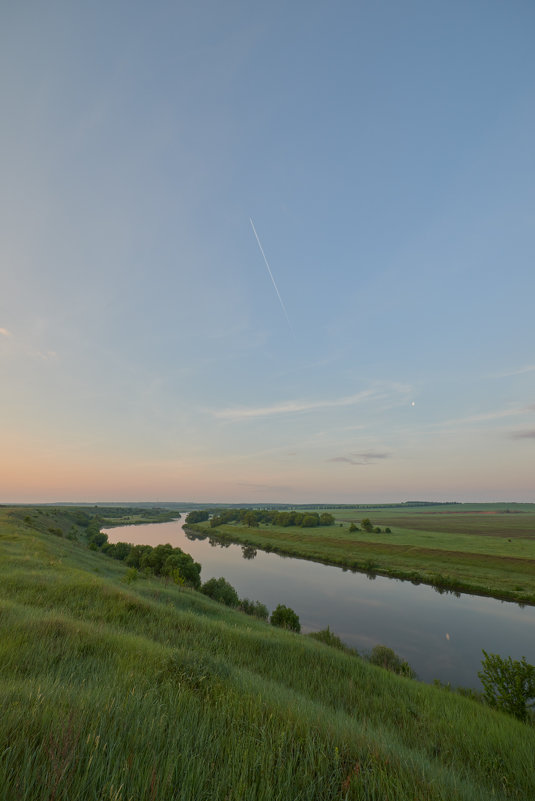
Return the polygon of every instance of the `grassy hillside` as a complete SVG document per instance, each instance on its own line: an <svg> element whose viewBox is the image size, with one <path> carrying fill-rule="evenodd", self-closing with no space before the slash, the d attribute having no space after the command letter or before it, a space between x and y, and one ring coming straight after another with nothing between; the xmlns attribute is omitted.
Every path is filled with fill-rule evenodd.
<svg viewBox="0 0 535 801"><path fill-rule="evenodd" d="M456 504L421 507L346 509L323 509L336 517L335 525L312 528L288 527L262 523L257 528L238 523L225 524L212 528L210 522L196 524L192 527L202 533L298 557L430 584L447 589L472 592L535 605L535 504ZM367 517L380 532L362 530L359 523ZM352 523L360 528L357 532L349 530Z"/></svg>
<svg viewBox="0 0 535 801"><path fill-rule="evenodd" d="M126 583L126 566L85 547L83 520L72 510L2 510L0 518L0 799L33 801L106 799L124 801L143 799L203 801L371 799L395 801L526 799L535 797L533 762L535 730L466 698L396 676L306 636L289 633L219 605L199 593L153 578Z"/></svg>

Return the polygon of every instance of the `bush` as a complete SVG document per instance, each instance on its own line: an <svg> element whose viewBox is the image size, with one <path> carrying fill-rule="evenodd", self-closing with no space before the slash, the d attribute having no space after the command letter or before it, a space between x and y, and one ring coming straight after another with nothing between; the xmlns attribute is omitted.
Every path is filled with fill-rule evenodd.
<svg viewBox="0 0 535 801"><path fill-rule="evenodd" d="M299 618L297 614L290 608L283 605L279 604L273 613L272 613L270 621L272 625L287 629L299 633L301 629Z"/></svg>
<svg viewBox="0 0 535 801"><path fill-rule="evenodd" d="M328 625L327 628L316 632L311 632L308 636L329 646L353 655L358 656L358 652L356 650L349 647L335 634L330 629Z"/></svg>
<svg viewBox="0 0 535 801"><path fill-rule="evenodd" d="M267 620L269 616L269 611L265 605L258 601L253 602L246 598L241 600L239 605L241 610L245 613L249 615L257 617L263 620Z"/></svg>
<svg viewBox="0 0 535 801"><path fill-rule="evenodd" d="M504 711L523 721L527 718L529 701L535 701L535 667L526 662L525 656L520 661L509 658L505 659L495 654L488 654L483 650L482 670L478 674L484 689L484 699L490 706Z"/></svg>
<svg viewBox="0 0 535 801"><path fill-rule="evenodd" d="M239 605L240 601L237 593L233 586L222 577L217 579L215 578L210 579L202 585L201 592L211 598L230 607L236 607Z"/></svg>
<svg viewBox="0 0 535 801"><path fill-rule="evenodd" d="M411 678L415 678L415 673L407 662L399 657L392 649L382 645L376 645L369 656L368 661L372 664L376 665L397 674Z"/></svg>

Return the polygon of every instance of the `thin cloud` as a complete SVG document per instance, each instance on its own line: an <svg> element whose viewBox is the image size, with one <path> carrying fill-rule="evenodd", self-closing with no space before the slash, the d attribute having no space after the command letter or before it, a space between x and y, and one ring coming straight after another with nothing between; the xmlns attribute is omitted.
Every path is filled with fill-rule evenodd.
<svg viewBox="0 0 535 801"><path fill-rule="evenodd" d="M0 334L7 338L9 338L13 337L13 335L10 331L5 328L0 327Z"/></svg>
<svg viewBox="0 0 535 801"><path fill-rule="evenodd" d="M535 439L535 429L530 429L532 430L528 430L513 432L508 436L513 439Z"/></svg>
<svg viewBox="0 0 535 801"><path fill-rule="evenodd" d="M372 460L389 458L390 454L383 452L368 451L363 453L352 453L351 455L357 458L361 458L362 459L371 461Z"/></svg>
<svg viewBox="0 0 535 801"><path fill-rule="evenodd" d="M527 365L523 367L515 370L497 374L493 377L499 378L503 378L517 375L521 375L527 373L535 371L535 365Z"/></svg>
<svg viewBox="0 0 535 801"><path fill-rule="evenodd" d="M521 414L523 414L531 408L529 407L524 407L520 408L498 410L479 414L463 418L451 419L442 422L441 425L445 426L466 424L491 421Z"/></svg>
<svg viewBox="0 0 535 801"><path fill-rule="evenodd" d="M54 361L58 359L58 354L54 351L40 351L31 349L26 352L29 356L40 359L47 362Z"/></svg>
<svg viewBox="0 0 535 801"><path fill-rule="evenodd" d="M286 414L292 414L313 411L330 408L350 406L357 404L372 397L381 397L371 390L367 390L355 395L343 397L338 399L317 401L290 401L263 407L244 407L224 409L213 413L217 419L240 420Z"/></svg>
<svg viewBox="0 0 535 801"><path fill-rule="evenodd" d="M333 457L327 460L328 462L343 463L359 466L364 466L373 464L377 460L389 458L389 453L365 452L363 453L354 453L349 456L339 456Z"/></svg>

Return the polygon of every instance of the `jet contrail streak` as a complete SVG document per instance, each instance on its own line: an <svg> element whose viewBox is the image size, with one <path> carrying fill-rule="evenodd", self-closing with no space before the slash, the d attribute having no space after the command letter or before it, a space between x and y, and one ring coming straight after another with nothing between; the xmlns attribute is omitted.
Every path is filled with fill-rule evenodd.
<svg viewBox="0 0 535 801"><path fill-rule="evenodd" d="M254 234L262 255L270 277L278 297L280 304L288 323L289 327L293 330L285 307L274 278L260 241L257 233L255 227L251 218L249 218Z"/></svg>

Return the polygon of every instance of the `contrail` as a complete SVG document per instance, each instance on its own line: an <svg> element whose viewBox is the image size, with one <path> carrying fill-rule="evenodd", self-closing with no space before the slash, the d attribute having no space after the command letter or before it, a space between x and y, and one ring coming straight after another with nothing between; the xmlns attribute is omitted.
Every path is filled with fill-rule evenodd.
<svg viewBox="0 0 535 801"><path fill-rule="evenodd" d="M254 234L262 255L270 277L276 292L282 309L287 320L289 326L291 330L293 330L289 319L288 314L280 294L266 257L257 233L255 227L251 218L249 218Z"/></svg>

